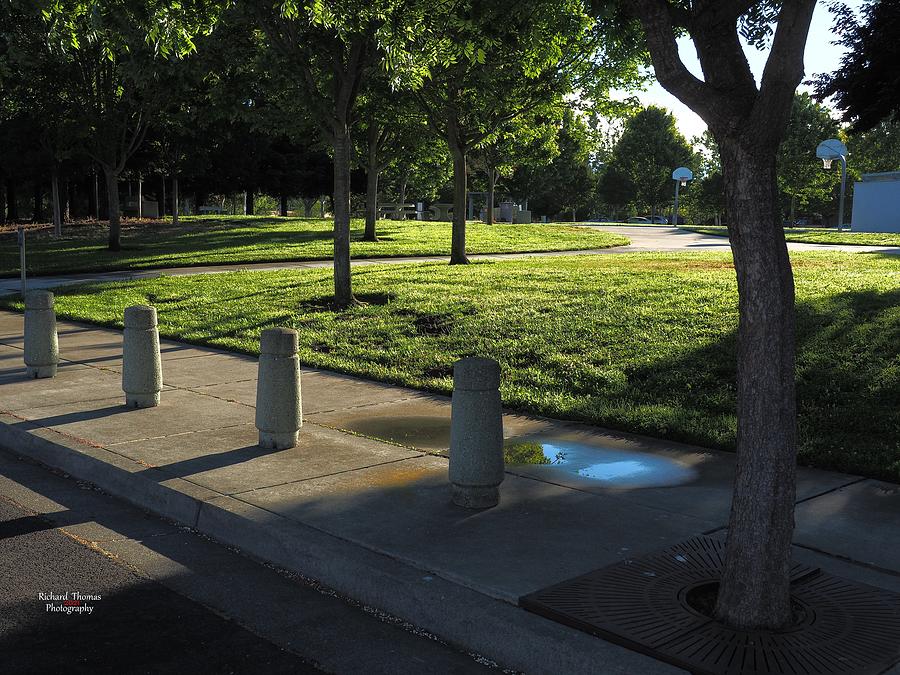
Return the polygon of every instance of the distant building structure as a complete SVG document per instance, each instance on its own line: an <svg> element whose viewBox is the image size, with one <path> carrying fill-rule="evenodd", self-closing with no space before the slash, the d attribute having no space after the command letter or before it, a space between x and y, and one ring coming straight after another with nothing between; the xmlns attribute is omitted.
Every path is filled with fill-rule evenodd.
<svg viewBox="0 0 900 675"><path fill-rule="evenodd" d="M856 182L854 188L851 230L861 232L900 232L900 171L891 172L863 174L861 181Z"/></svg>

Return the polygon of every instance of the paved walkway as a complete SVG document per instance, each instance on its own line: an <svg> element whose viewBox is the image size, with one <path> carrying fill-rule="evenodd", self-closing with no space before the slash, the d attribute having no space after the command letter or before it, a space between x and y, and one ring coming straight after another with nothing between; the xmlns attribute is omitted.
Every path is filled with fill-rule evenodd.
<svg viewBox="0 0 900 675"><path fill-rule="evenodd" d="M495 254L473 254L468 257L474 260L495 260L518 259L536 256L543 257L582 255L609 255L640 252L731 251L727 238L702 234L687 230L665 226L604 226L582 225L586 228L597 229L627 236L631 241L630 245L610 248L569 251ZM163 275L175 276L218 273L241 270L268 270L320 268L333 266L331 260L310 261L230 264L206 266L196 266L33 277L28 280L28 289L42 289L89 281L117 281L157 277ZM820 244L788 243L789 250L798 251L832 251L900 255L900 247L831 245ZM413 256L390 258L364 258L351 260L352 265L393 264L404 264L426 262L448 262L449 256ZM17 278L0 278L0 295L20 292L20 280Z"/></svg>
<svg viewBox="0 0 900 675"><path fill-rule="evenodd" d="M368 605L378 607L510 667L535 672L596 672L600 662L604 673L678 672L649 658L525 612L516 605L519 596L634 555L656 550L703 532L721 536L728 517L733 469L732 454L607 431L594 427L508 413L504 419L505 437L598 445L676 464L688 476L682 484L641 488L616 487L550 467L508 467L499 507L475 513L450 505L446 454L449 436L450 399L319 370L303 370L304 423L299 446L287 451L260 451L253 423L257 364L253 358L162 340L164 388L159 408L129 411L121 404L121 333L68 322L59 322L61 365L56 379L26 380L22 359L22 315L0 311L0 445L95 483L109 492L288 569L298 571ZM900 592L900 486L827 471L799 469L795 558L862 582Z"/></svg>

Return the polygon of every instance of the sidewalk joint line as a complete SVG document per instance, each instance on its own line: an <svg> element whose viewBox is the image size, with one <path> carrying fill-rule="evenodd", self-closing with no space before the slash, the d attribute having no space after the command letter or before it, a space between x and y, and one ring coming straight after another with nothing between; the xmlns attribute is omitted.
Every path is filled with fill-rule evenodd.
<svg viewBox="0 0 900 675"><path fill-rule="evenodd" d="M895 570L883 567L879 565L858 560L848 556L827 551L808 544L793 542L792 545L807 550L850 564L865 568L894 577L900 578L900 570Z"/></svg>

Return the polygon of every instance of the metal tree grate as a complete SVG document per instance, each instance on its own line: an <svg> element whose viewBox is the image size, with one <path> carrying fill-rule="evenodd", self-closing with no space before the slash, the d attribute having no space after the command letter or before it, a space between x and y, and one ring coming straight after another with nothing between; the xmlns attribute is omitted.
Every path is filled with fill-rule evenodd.
<svg viewBox="0 0 900 675"><path fill-rule="evenodd" d="M718 581L724 561L725 542L707 537L696 537L658 553L624 561L521 597L520 605L533 612L604 638L697 673L713 675L758 675L780 673L795 675L876 675L900 660L900 595L837 578L811 567L794 563L791 570L792 598L803 617L796 626L782 632L734 631L692 609L685 600L688 591L700 585Z"/></svg>

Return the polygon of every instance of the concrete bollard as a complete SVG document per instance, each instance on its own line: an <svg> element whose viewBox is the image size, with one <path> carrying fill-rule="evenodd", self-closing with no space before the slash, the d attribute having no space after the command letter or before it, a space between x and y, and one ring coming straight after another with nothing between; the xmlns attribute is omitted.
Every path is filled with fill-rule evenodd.
<svg viewBox="0 0 900 675"><path fill-rule="evenodd" d="M483 358L465 358L454 363L454 388L452 398L449 475L452 486L452 502L467 508L489 508L499 504L499 486L504 477L502 410L499 390L500 368L496 360Z"/></svg>
<svg viewBox="0 0 900 675"><path fill-rule="evenodd" d="M300 368L298 356L298 335L295 330L283 328L265 329L261 335L255 419L259 435L259 446L263 448L286 449L296 446L302 424L302 414Z"/></svg>
<svg viewBox="0 0 900 675"><path fill-rule="evenodd" d="M31 378L50 378L56 375L59 358L58 349L58 339L54 307L54 296L52 292L40 290L26 292L25 301L24 330L24 358L27 376Z"/></svg>
<svg viewBox="0 0 900 675"><path fill-rule="evenodd" d="M159 405L162 385L162 376L159 337L157 325L157 313L155 308L150 306L137 305L125 308L124 325L122 386L126 396L126 406L136 408L154 407Z"/></svg>

